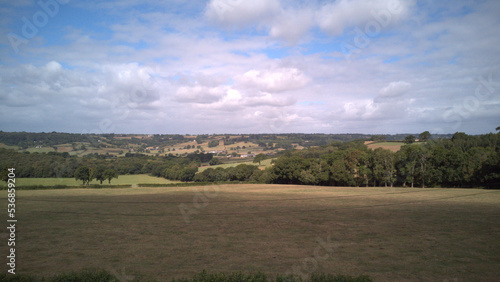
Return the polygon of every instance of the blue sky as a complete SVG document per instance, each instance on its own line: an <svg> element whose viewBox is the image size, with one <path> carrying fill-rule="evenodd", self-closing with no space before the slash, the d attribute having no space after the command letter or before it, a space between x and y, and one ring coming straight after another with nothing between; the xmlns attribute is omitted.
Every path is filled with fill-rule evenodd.
<svg viewBox="0 0 500 282"><path fill-rule="evenodd" d="M0 131L14 131L96 133L290 133L417 133L428 130L432 133L451 133L462 131L471 134L494 132L500 120L500 2L491 0L477 1L383 0L287 1L274 0L146 1L131 0L115 1L21 0L0 3Z"/></svg>

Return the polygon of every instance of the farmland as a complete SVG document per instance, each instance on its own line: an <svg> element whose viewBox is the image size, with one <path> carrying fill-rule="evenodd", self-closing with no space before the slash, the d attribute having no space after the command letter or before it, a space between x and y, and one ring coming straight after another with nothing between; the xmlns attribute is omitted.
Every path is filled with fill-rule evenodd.
<svg viewBox="0 0 500 282"><path fill-rule="evenodd" d="M54 186L58 185L73 186L78 186L82 185L82 181L78 181L73 178L16 178L16 186ZM134 186L138 184L166 184L175 183L178 181L173 181L163 178L148 176L150 175L141 174L139 175L120 175L118 178L111 181L111 185L129 185ZM100 181L94 180L89 183L92 185L96 184L100 184ZM7 184L4 182L0 182L0 187L5 187ZM110 184L105 180L102 184L104 187Z"/></svg>
<svg viewBox="0 0 500 282"><path fill-rule="evenodd" d="M390 150L390 151L395 152L399 151L404 144L405 146L405 143L401 142L379 142L369 141L365 141L365 146L366 144L369 149L374 149L372 150L379 148ZM416 143L419 144L421 143Z"/></svg>
<svg viewBox="0 0 500 282"><path fill-rule="evenodd" d="M258 184L194 187L17 191L18 218L17 251L17 269L19 273L46 275L89 267L97 267L145 280L155 279L161 282L173 277L190 276L204 269L215 271L261 271L270 275L288 272L308 273L313 270L325 273L366 274L378 281L399 280L468 281L496 281L500 275L500 246L496 243L500 234L500 191L494 190L461 189L356 188ZM315 257L319 242L327 242L331 250L319 249L320 253ZM0 205L7 206L6 194L2 194ZM1 244L0 253L7 253L7 244ZM2 213L1 220L6 221L6 213ZM195 202L200 196L206 201ZM8 235L4 228L0 236Z"/></svg>

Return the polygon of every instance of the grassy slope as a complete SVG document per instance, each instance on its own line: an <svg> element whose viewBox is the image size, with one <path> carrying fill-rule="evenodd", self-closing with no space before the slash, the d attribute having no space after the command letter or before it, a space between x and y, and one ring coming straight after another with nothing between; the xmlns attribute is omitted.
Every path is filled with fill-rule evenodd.
<svg viewBox="0 0 500 282"><path fill-rule="evenodd" d="M146 280L152 278L164 281L172 277L189 276L204 269L215 271L262 271L269 274L286 272L303 265L305 259L314 257L314 251L319 246L317 239L325 240L329 235L334 249L325 260L318 260L317 271L330 273L367 274L380 281L396 280L469 281L495 281L500 275L500 246L497 242L500 232L500 191L456 189L351 188L244 184L200 187L47 190L43 191L18 191L17 200L18 232L16 242L17 271L21 273L48 275L56 272L80 269L84 266L105 268ZM197 201L196 209L193 203L204 189L211 191L218 189L218 194L211 194L207 202ZM179 208L180 203L195 211L190 217L190 223L185 222ZM6 193L0 197L0 206L7 206ZM0 244L0 254L7 254L7 244ZM0 219L5 225L6 213L0 213ZM2 227L0 236L7 237L6 229ZM321 249L320 256L326 256Z"/></svg>

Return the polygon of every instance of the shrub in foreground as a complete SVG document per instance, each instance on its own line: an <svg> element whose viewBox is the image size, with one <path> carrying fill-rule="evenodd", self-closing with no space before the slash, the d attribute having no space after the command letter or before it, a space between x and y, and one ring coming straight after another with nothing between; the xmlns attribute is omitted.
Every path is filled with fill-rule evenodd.
<svg viewBox="0 0 500 282"><path fill-rule="evenodd" d="M300 282L304 281L319 282L369 282L373 280L369 276L363 275L357 277L342 275L337 275L318 273L320 274L314 273L308 279L304 280L301 277L292 275L277 275L275 279L273 279L260 272L251 274L245 274L241 272L225 273L221 272L217 273L218 272L211 273L205 270L198 274L197 274L191 279L188 278L172 279L172 282L237 282L241 281L250 282Z"/></svg>
<svg viewBox="0 0 500 282"><path fill-rule="evenodd" d="M70 282L119 282L120 280L108 271L99 269L85 269L80 271L60 274L53 277L47 278L41 277L43 278L28 275L20 274L13 275L4 273L0 274L0 281L5 282Z"/></svg>
<svg viewBox="0 0 500 282"><path fill-rule="evenodd" d="M308 281L313 282L369 282L373 280L368 276L364 275L356 277L351 276L316 273L311 274L309 278L304 280L299 276L295 276L290 274L284 275L279 274L274 279L261 272L247 274L242 272L234 272L230 273L218 272L209 272L205 270L195 275L191 278L180 278L170 280L173 282L274 282L304 282ZM0 281L5 282L118 282L121 280L108 271L100 269L84 269L76 272L63 273L49 278L43 277L38 277L20 274L13 275L4 273L0 274ZM138 281L137 278L132 281Z"/></svg>

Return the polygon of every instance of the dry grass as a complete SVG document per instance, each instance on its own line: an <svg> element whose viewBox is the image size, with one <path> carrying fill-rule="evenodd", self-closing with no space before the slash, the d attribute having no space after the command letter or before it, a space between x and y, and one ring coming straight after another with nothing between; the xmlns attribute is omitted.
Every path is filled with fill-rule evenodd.
<svg viewBox="0 0 500 282"><path fill-rule="evenodd" d="M388 149L389 150L395 152L399 151L404 144L403 142L379 142L369 141L365 141L365 146L366 144L368 148L374 150L378 148Z"/></svg>
<svg viewBox="0 0 500 282"><path fill-rule="evenodd" d="M144 279L154 278L163 281L172 277L188 276L205 269L216 271L262 271L269 274L283 273L303 264L304 258L311 258L318 245L315 239L330 237L335 246L330 258L318 262L318 271L353 275L366 274L379 281L395 280L472 281L496 281L500 276L500 244L500 191L454 189L352 188L245 184L216 186L220 191L186 223L179 210L179 203L193 208L193 199L203 191L203 187L50 190L46 191L18 191L17 270L21 273L50 275L57 272L81 269L84 265L117 270ZM6 243L0 246L0 254L8 255ZM0 200L0 206L6 207L6 193ZM1 218L5 225L6 211Z"/></svg>

